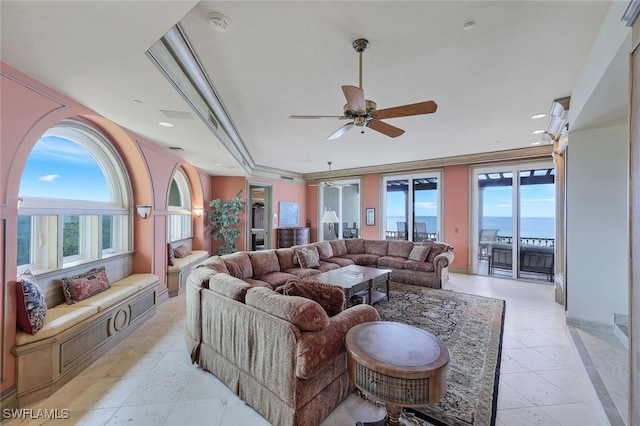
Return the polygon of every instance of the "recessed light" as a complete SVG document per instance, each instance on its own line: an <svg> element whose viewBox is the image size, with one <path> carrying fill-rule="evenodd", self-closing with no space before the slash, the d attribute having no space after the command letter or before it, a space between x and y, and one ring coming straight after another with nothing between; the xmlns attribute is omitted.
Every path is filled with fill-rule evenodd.
<svg viewBox="0 0 640 426"><path fill-rule="evenodd" d="M473 28L474 28L475 24L476 23L472 21L468 21L463 25L463 29L465 30L469 30Z"/></svg>
<svg viewBox="0 0 640 426"><path fill-rule="evenodd" d="M545 133L545 130L543 129L539 129L535 130L531 133L536 134L541 134Z"/></svg>
<svg viewBox="0 0 640 426"><path fill-rule="evenodd" d="M546 113L538 113L533 115L530 117L533 119L538 119L546 117Z"/></svg>
<svg viewBox="0 0 640 426"><path fill-rule="evenodd" d="M537 145L540 145L541 143L540 141L536 141L538 142L534 142L530 144L535 146Z"/></svg>
<svg viewBox="0 0 640 426"><path fill-rule="evenodd" d="M174 127L174 125L172 123L164 121L162 121L158 122L159 125L165 127Z"/></svg>
<svg viewBox="0 0 640 426"><path fill-rule="evenodd" d="M133 102L137 104L141 104L144 102L138 99L134 99Z"/></svg>

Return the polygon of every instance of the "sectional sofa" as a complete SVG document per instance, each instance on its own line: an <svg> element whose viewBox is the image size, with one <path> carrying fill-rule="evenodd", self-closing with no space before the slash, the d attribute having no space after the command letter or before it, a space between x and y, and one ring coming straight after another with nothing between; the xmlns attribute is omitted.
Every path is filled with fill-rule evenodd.
<svg viewBox="0 0 640 426"><path fill-rule="evenodd" d="M187 319L185 337L192 361L215 375L235 393L274 425L285 426L318 425L354 389L348 378L347 360L344 344L346 333L356 324L380 320L379 314L373 306L362 304L342 310L345 295L340 288L331 285L313 282L313 275L352 264L392 269L391 280L438 287L448 278L447 267L453 258L452 247L443 243L349 239L315 243L288 248L250 252L239 252L222 256L212 256L192 270L186 282ZM419 257L422 261L409 259L416 246Z"/></svg>

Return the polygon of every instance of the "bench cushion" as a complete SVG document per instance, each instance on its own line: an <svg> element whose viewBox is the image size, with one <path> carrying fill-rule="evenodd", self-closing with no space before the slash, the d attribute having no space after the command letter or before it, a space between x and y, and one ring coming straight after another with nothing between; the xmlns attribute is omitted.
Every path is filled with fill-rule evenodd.
<svg viewBox="0 0 640 426"><path fill-rule="evenodd" d="M31 335L20 331L16 335L16 345L18 346L45 339L59 334L75 325L96 314L97 310L97 306L81 306L75 305L71 306L64 304L48 309L43 328L35 335Z"/></svg>
<svg viewBox="0 0 640 426"><path fill-rule="evenodd" d="M111 283L111 285L116 287L121 286L131 286L135 287L140 291L145 289L158 283L158 278L155 274L145 273L141 273L139 274L133 274L115 282Z"/></svg>
<svg viewBox="0 0 640 426"><path fill-rule="evenodd" d="M139 291L137 286L113 286L107 290L87 299L74 303L78 306L93 306L97 307L97 311L100 312L116 304Z"/></svg>
<svg viewBox="0 0 640 426"><path fill-rule="evenodd" d="M167 272L171 272L174 271L179 270L193 263L198 261L207 259L209 256L208 252L204 250L195 250L187 256L182 258L177 258L173 261L173 265L167 267Z"/></svg>

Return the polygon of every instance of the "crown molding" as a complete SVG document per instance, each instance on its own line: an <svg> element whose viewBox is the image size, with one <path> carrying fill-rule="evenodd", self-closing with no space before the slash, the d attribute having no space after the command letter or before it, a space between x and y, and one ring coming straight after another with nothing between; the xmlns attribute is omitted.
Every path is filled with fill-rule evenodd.
<svg viewBox="0 0 640 426"><path fill-rule="evenodd" d="M308 180L345 178L348 177L359 176L367 174L377 174L411 171L421 169L432 169L458 165L473 164L483 164L508 161L541 159L545 157L552 158L554 145L550 144L517 149L481 153L432 159L355 168L338 170L326 171L306 174L302 175L303 179Z"/></svg>

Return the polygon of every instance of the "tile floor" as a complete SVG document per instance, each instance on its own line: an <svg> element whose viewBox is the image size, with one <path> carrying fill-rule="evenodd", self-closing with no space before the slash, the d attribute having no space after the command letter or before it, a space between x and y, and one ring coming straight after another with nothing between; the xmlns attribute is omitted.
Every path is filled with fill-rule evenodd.
<svg viewBox="0 0 640 426"><path fill-rule="evenodd" d="M185 302L183 295L162 303L153 318L49 398L26 408L39 409L69 409L69 419L55 421L55 425L237 425L269 425L267 421L236 397L211 374L200 370L191 364L183 339ZM506 299L505 324L500 375L497 426L556 425L610 425L566 327L563 308L554 303L554 288L550 285L452 273L447 289ZM320 426L352 426L357 421L373 421L383 417L384 410L352 394ZM45 424L40 420L12 420L8 425Z"/></svg>

